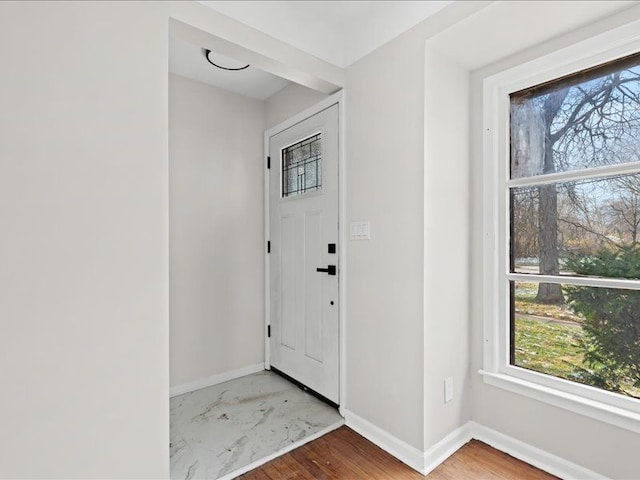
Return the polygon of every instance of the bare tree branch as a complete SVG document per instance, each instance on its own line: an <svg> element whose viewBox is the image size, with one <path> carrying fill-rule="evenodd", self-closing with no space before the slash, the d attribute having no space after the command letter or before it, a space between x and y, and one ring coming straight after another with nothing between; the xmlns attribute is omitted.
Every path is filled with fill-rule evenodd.
<svg viewBox="0 0 640 480"><path fill-rule="evenodd" d="M606 235L596 231L589 227L585 225L563 218L559 218L560 222L570 225L589 233L594 235L608 242L613 246L617 248L621 248L624 246L617 243L612 240Z"/></svg>

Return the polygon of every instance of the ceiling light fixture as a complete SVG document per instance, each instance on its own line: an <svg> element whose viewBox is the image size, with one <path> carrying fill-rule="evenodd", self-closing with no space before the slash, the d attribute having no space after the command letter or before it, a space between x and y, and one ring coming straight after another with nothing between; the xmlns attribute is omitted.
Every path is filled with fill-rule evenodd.
<svg viewBox="0 0 640 480"><path fill-rule="evenodd" d="M243 70L249 67L251 65L249 64L239 67L225 67L220 65L216 63L210 58L211 50L207 49L204 49L204 53L205 57L209 63L218 68L223 70L232 71L238 71Z"/></svg>

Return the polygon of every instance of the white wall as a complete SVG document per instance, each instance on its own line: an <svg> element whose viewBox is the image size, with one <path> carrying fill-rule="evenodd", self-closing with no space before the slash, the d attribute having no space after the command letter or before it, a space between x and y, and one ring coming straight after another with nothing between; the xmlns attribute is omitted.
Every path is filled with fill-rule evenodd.
<svg viewBox="0 0 640 480"><path fill-rule="evenodd" d="M423 102L422 98L423 64L413 60L420 57L421 46L395 41L369 55L347 69L346 85L347 97L347 222L370 220L371 241L350 242L348 246L347 315L347 408L361 417L417 448L423 449L423 305Z"/></svg>
<svg viewBox="0 0 640 480"><path fill-rule="evenodd" d="M301 111L314 105L328 96L328 95L295 83L290 83L278 92L265 100L265 129L268 129L290 118Z"/></svg>
<svg viewBox="0 0 640 480"><path fill-rule="evenodd" d="M465 238L450 239L444 220L451 216L454 235L466 234L467 218L463 195L452 200L463 209L451 215L451 209L441 210L443 189L460 175L465 186L464 137L457 151L440 157L442 142L432 148L425 165L425 41L459 19L484 6L480 3L460 3L448 8L348 67L346 78L347 114L347 222L366 220L371 221L371 241L350 242L348 249L347 316L347 409L421 451L427 448L425 440L453 430L471 415L460 399L466 391L462 377L467 367L465 286L453 305L432 303L452 296L447 283L438 281L438 275L448 274L442 269L443 254L437 250L444 244L465 249ZM443 416L442 383L444 373L456 376L457 400L447 406L447 413ZM467 252L453 251L448 260L461 267L458 278L465 279ZM452 71L450 76L457 85L465 76ZM461 192L452 190L443 192L447 200ZM430 236L425 247L425 228ZM461 334L460 344L451 340ZM425 423L432 434L425 435ZM462 101L455 107L464 111Z"/></svg>
<svg viewBox="0 0 640 480"><path fill-rule="evenodd" d="M168 475L168 387L167 66L166 16L146 3L120 3L0 2L0 55L3 64L0 79L0 316L0 386L0 478L160 478Z"/></svg>
<svg viewBox="0 0 640 480"><path fill-rule="evenodd" d="M169 475L169 288L168 107L168 33L170 16L275 58L294 78L301 71L311 83L341 82L342 71L227 18L195 2L0 2L0 54L3 63L0 78L0 305L0 386L0 478L163 478Z"/></svg>
<svg viewBox="0 0 640 480"><path fill-rule="evenodd" d="M469 197L467 189L469 177L469 72L450 62L449 58L427 42L425 66L425 120L424 241L425 257L424 274L425 282L424 289L425 407L424 431L426 448L442 439L454 429L471 419L470 377L469 373L470 343L468 323L469 305L466 300L469 296ZM444 379L452 376L454 386L453 399L445 405L444 396Z"/></svg>
<svg viewBox="0 0 640 480"><path fill-rule="evenodd" d="M170 74L169 81L170 274L170 378L172 387L206 378L218 374L264 362L264 314L263 159L264 103L176 75Z"/></svg>

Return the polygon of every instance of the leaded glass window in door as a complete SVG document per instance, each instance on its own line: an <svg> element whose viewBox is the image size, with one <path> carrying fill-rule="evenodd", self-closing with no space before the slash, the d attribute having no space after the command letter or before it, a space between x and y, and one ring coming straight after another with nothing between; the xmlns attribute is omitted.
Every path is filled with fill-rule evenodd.
<svg viewBox="0 0 640 480"><path fill-rule="evenodd" d="M288 197L315 191L320 190L322 185L321 137L320 132L299 142L282 149L282 197Z"/></svg>

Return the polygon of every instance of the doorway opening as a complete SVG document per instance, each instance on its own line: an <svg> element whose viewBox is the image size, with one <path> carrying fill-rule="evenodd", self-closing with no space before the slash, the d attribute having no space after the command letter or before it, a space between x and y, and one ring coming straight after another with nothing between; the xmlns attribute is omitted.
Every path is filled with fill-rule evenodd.
<svg viewBox="0 0 640 480"><path fill-rule="evenodd" d="M334 253L323 254L327 264L313 265L323 304L333 307L335 345L322 351L324 325L306 330L304 341L314 362L328 363L329 354L335 354L333 388L326 397L335 405L330 407L283 377L269 371L271 364L312 390L327 393L327 389L277 361L270 340L283 330L273 324L270 254L279 245L263 227L270 224L268 171L265 139L288 130L334 105L338 119L343 97L331 96L277 76L231 55L220 47L220 39L209 43L206 35L184 35L185 23L172 30L169 45L170 311L171 430L170 447L171 478L231 478L345 423L335 406L343 403L341 351L342 325L340 321L340 276L318 271L333 265L339 273L343 242L337 229L340 210L338 170L339 145L335 154L336 173L329 172L317 158L315 167L301 172L297 159L302 149L313 149L309 142L298 151L289 147L289 168L304 184L287 183L288 204L335 189L335 233L331 239ZM322 224L309 224L308 239L321 238ZM321 127L324 142L330 129ZM333 141L338 145L338 122ZM325 146L318 147L325 159ZM316 185L310 188L314 172Z"/></svg>

